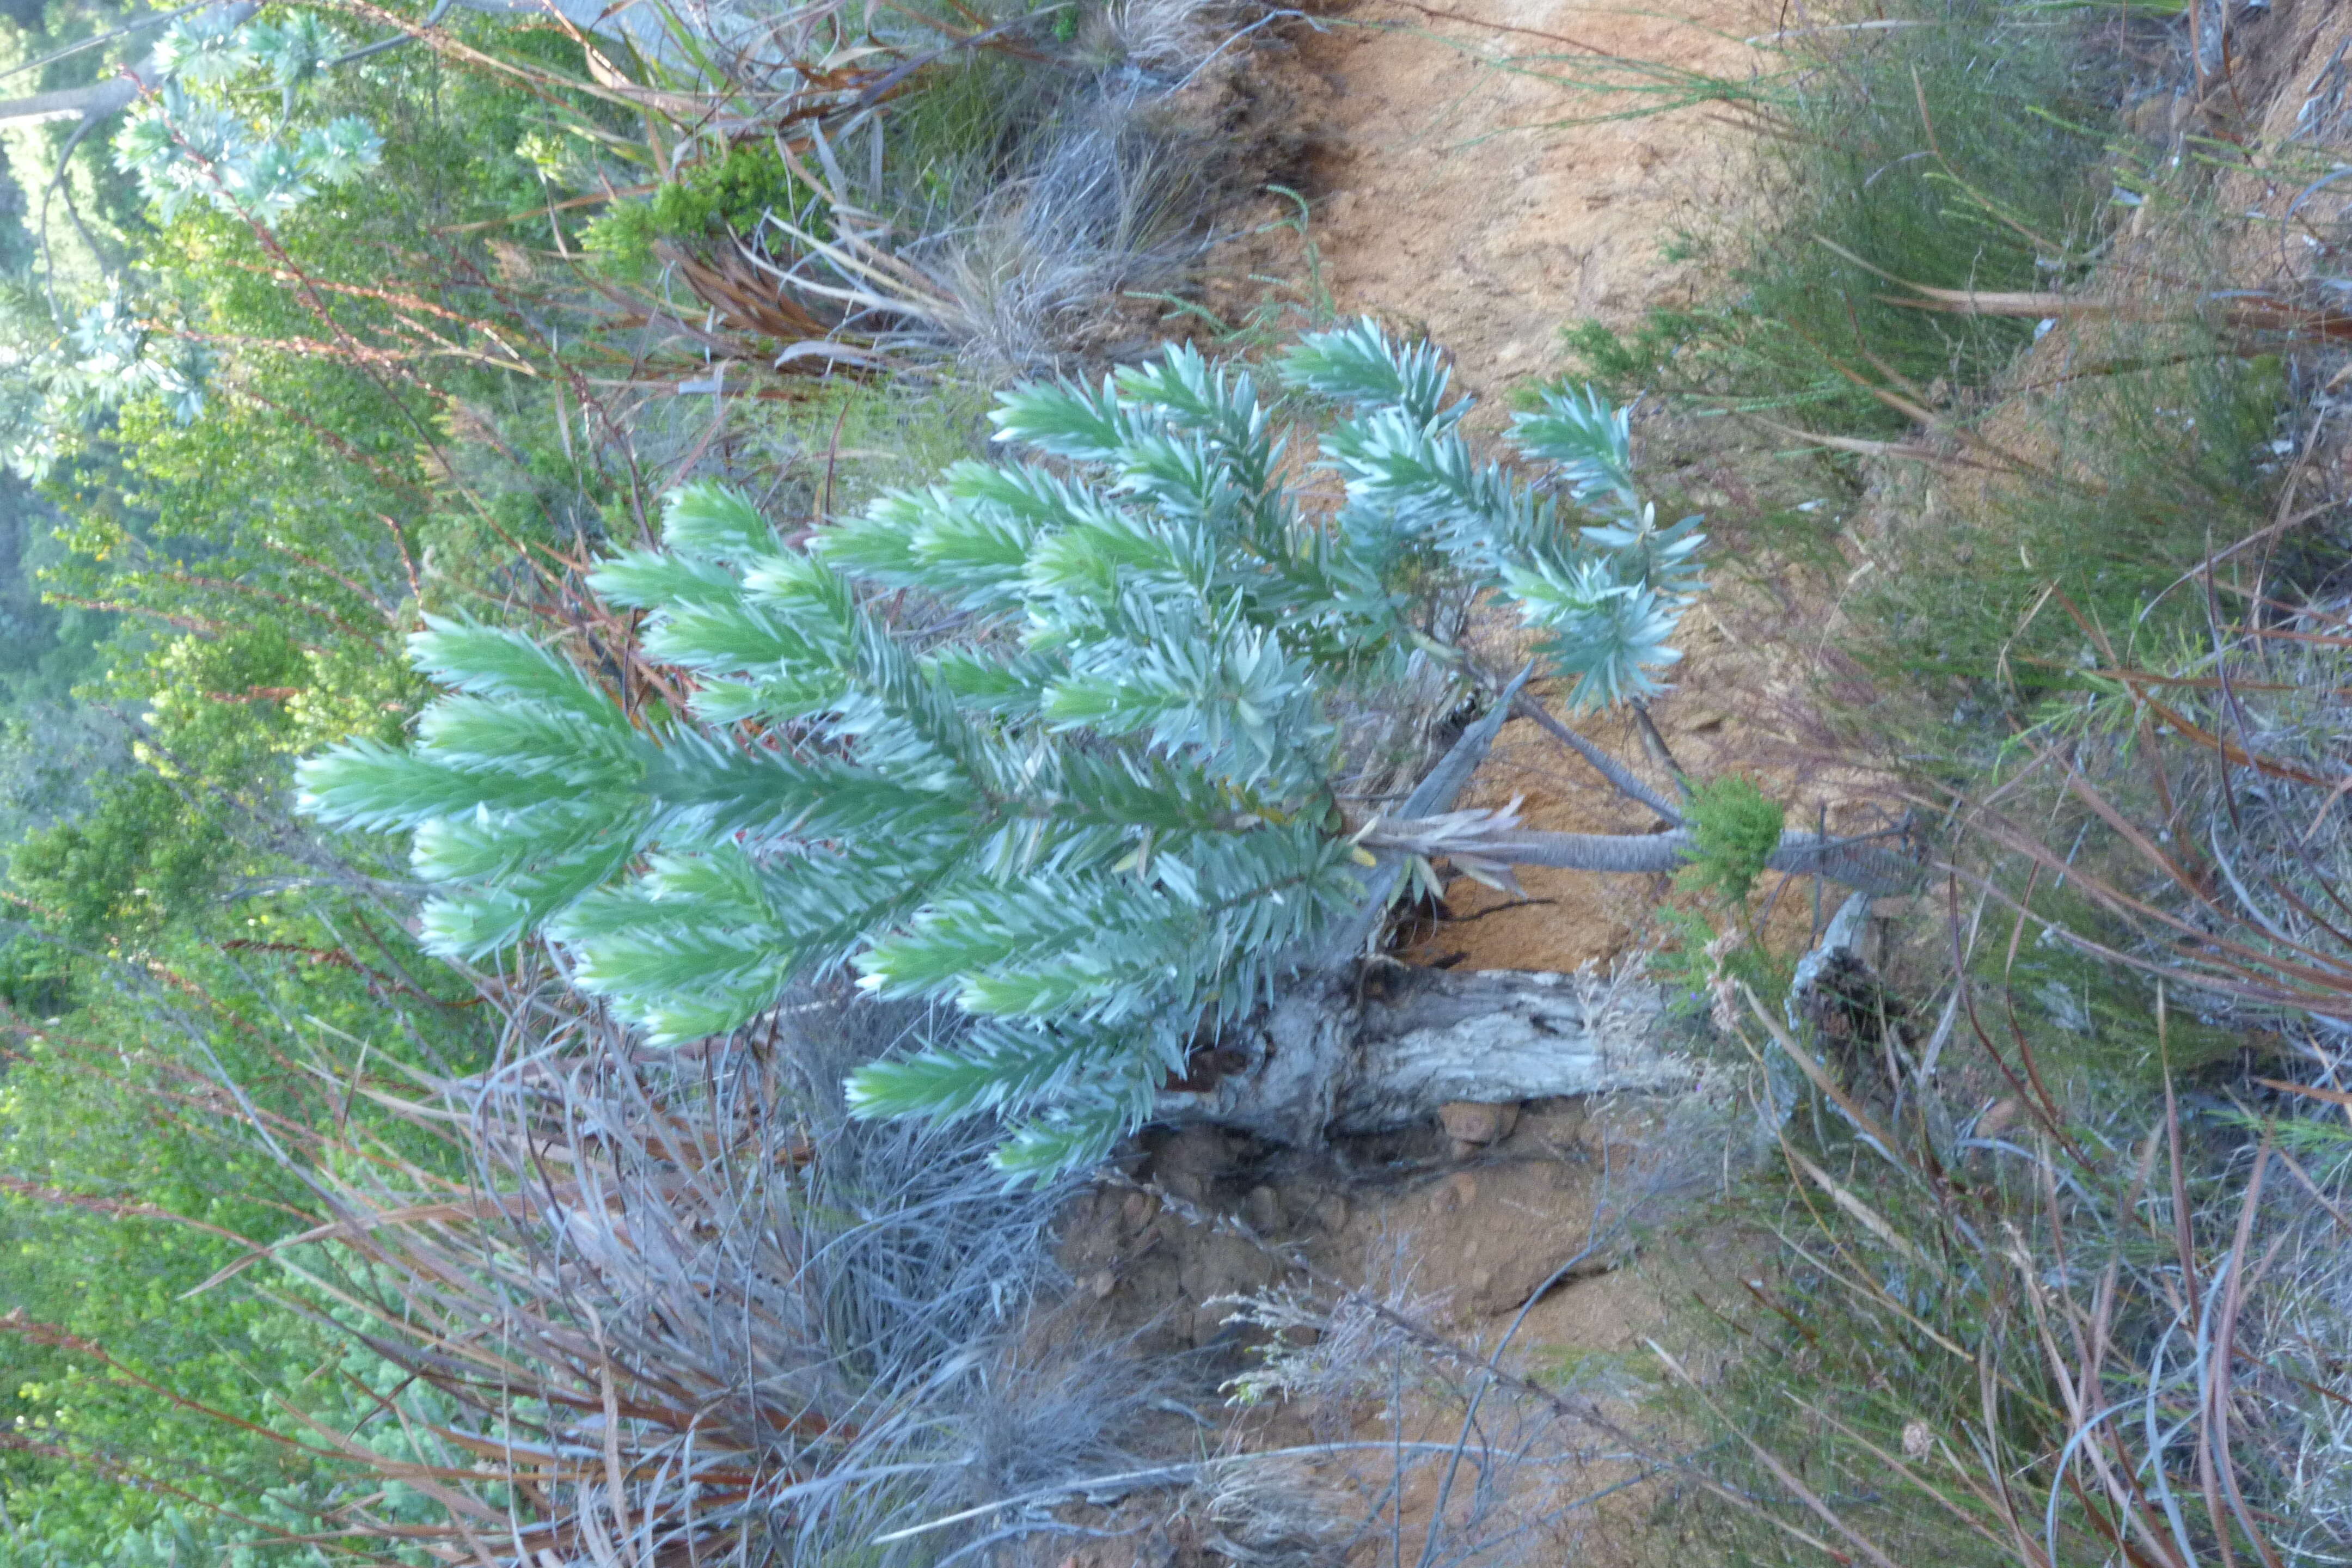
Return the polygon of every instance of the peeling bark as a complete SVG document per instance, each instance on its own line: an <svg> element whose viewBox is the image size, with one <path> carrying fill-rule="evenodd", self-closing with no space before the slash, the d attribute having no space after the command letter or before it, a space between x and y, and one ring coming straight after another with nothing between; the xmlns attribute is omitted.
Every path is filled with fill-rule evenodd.
<svg viewBox="0 0 2352 1568"><path fill-rule="evenodd" d="M1358 1134L1405 1127L1433 1116L1440 1105L1455 1100L1499 1102L1624 1090L1663 1091L1689 1083L1694 1068L1664 1043L1660 993L1646 983L1607 986L1567 975L1507 972L1465 973L1398 967L1383 972L1384 986L1358 999L1345 984L1313 987L1282 998L1239 1049L1240 1067L1205 1089L1163 1095L1160 1120L1211 1122L1247 1131L1278 1145L1307 1144L1331 1133Z"/></svg>
<svg viewBox="0 0 2352 1568"><path fill-rule="evenodd" d="M1353 1070L1336 1098L1331 1127L1345 1134L1375 1131L1412 1124L1449 1101L1509 1102L1553 1096L1675 1089L1690 1080L1690 1066L1661 1044L1662 1001L1655 986L1641 984L1612 988L1567 975L1507 972L1471 973L1411 969L1392 972L1389 995L1367 1003L1355 1022Z"/></svg>

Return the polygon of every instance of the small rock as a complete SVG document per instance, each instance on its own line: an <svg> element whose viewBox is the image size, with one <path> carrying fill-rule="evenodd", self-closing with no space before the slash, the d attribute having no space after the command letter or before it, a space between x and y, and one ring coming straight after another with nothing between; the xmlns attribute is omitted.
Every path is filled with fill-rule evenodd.
<svg viewBox="0 0 2352 1568"><path fill-rule="evenodd" d="M1087 1289L1096 1300L1105 1299L1115 1289L1117 1283L1116 1276L1112 1270L1106 1268L1096 1273L1087 1279Z"/></svg>
<svg viewBox="0 0 2352 1568"><path fill-rule="evenodd" d="M1132 1233L1143 1230L1158 1215L1160 1206L1159 1200L1152 1194L1139 1191L1128 1194L1121 1208L1121 1218L1126 1229Z"/></svg>
<svg viewBox="0 0 2352 1568"><path fill-rule="evenodd" d="M1446 1134L1457 1142L1478 1146L1497 1142L1507 1137L1517 1125L1521 1111L1518 1103L1491 1103L1455 1101L1442 1105L1437 1115Z"/></svg>
<svg viewBox="0 0 2352 1568"><path fill-rule="evenodd" d="M1345 1228L1349 1215L1349 1203L1345 1194L1335 1192L1323 1194L1315 1201L1313 1210L1316 1221L1327 1234L1336 1234Z"/></svg>
<svg viewBox="0 0 2352 1568"><path fill-rule="evenodd" d="M1161 1174L1160 1184L1171 1196L1181 1204L1198 1206L1207 1198L1210 1183L1205 1176L1191 1171L1176 1171Z"/></svg>
<svg viewBox="0 0 2352 1568"><path fill-rule="evenodd" d="M1193 1125L1181 1130L1160 1148L1153 1161L1154 1174L1168 1193L1194 1205L1205 1202L1213 1181L1231 1163L1231 1147L1223 1131L1205 1125Z"/></svg>
<svg viewBox="0 0 2352 1568"><path fill-rule="evenodd" d="M1433 1194L1430 1201L1433 1211L1439 1214L1452 1213L1465 1207L1475 1201L1477 1190L1475 1177L1469 1172L1456 1172L1445 1179Z"/></svg>

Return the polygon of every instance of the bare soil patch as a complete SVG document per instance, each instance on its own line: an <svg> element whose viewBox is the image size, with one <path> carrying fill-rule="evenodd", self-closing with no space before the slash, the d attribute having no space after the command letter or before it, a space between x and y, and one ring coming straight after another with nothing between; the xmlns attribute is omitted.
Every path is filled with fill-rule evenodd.
<svg viewBox="0 0 2352 1568"><path fill-rule="evenodd" d="M1521 380L1562 370L1558 329L1580 316L1623 321L1702 281L1693 263L1665 258L1670 241L1738 189L1743 139L1706 106L1590 124L1560 122L1634 112L1659 100L1566 88L1559 79L1591 75L1609 58L1738 80L1759 63L1743 38L1759 31L1753 0L1698 0L1648 12L1579 0L1460 0L1436 8L1372 1L1335 13L1300 46L1304 62L1329 85L1328 110L1311 167L1318 187L1315 229L1338 304L1420 325L1453 353L1464 384L1491 401Z"/></svg>
<svg viewBox="0 0 2352 1568"><path fill-rule="evenodd" d="M1614 57L1719 77L1744 78L1760 58L1742 39L1772 25L1746 0L1697 0L1675 16L1568 0L1457 0L1445 10L1369 0L1302 29L1282 78L1313 130L1304 166L1321 283L1342 315L1369 312L1424 333L1452 353L1460 384L1482 400L1473 428L1499 431L1514 388L1568 368L1559 329L1587 315L1623 324L1655 304L1686 301L1712 280L1672 242L1741 196L1746 134L1708 106L1605 121L1643 100L1573 90L1536 74ZM1494 1141L1466 1146L1435 1126L1303 1159L1203 1128L1146 1136L1129 1173L1170 1195L1108 1186L1071 1213L1063 1250L1083 1312L1150 1352L1199 1352L1208 1379L1245 1368L1255 1332L1232 1322L1230 1299L1276 1286L1287 1272L1267 1247L1185 1215L1234 1215L1267 1242L1300 1249L1318 1272L1372 1291L1406 1288L1445 1331L1487 1344L1525 1308L1507 1363L1532 1376L1568 1378L1622 1366L1628 1391L1655 1371L1645 1341L1674 1336L1695 1295L1720 1300L1763 1264L1745 1237L1674 1226L1674 1215L1733 1174L1738 1159L1719 1147L1675 1147L1665 1100L1538 1101ZM1652 709L1674 758L1696 776L1744 770L1790 805L1792 823L1859 824L1873 783L1815 745L1803 702L1827 600L1749 582L1720 586L1686 622L1676 688ZM1410 963L1563 972L1622 963L1649 940L1669 880L1529 869L1517 898L1457 879L1443 912L1399 958ZM1519 805L1531 826L1592 832L1644 831L1648 816L1530 722L1509 722L1460 805ZM1656 784L1672 786L1626 717L1582 721L1589 734ZM1229 1413L1220 1437L1255 1447L1297 1438L1278 1410ZM1810 887L1791 889L1769 928L1789 947L1801 946L1814 918ZM1420 1428L1432 1413L1364 1409L1348 1433L1360 1438ZM1514 628L1482 626L1491 663L1511 660ZM1638 1489L1607 1511L1640 1534ZM1407 1488L1405 1521L1425 1519L1430 1500ZM1304 271L1296 252L1250 269ZM1640 1189L1643 1223L1614 1226ZM1635 1549L1622 1541L1602 1555L1627 1562Z"/></svg>

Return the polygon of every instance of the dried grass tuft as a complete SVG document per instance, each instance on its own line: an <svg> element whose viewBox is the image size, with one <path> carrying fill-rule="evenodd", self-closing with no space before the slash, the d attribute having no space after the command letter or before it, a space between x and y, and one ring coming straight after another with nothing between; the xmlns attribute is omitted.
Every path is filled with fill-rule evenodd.
<svg viewBox="0 0 2352 1568"><path fill-rule="evenodd" d="M957 1522L890 1542L877 1535L1131 1462L1122 1444L1154 1392L1150 1380L1115 1370L1116 1350L1039 1329L1040 1290L1055 1280L1047 1227L1063 1194L1008 1190L986 1166L989 1142L974 1131L852 1121L838 1102L841 1073L926 1022L920 1016L803 995L754 1037L686 1055L638 1057L617 1029L552 986L509 993L507 1047L492 1070L376 1097L413 1132L458 1158L463 1178L433 1175L434 1159L349 1146L303 1163L324 1223L275 1252L295 1310L337 1321L413 1392L380 1400L378 1426L407 1429L396 1460L371 1431L345 1435L311 1423L309 1440L348 1459L361 1478L331 1513L356 1536L468 1564L935 1562L1059 1529L1048 1516ZM444 1522L424 1527L393 1515L375 1493L390 1481L425 1496Z"/></svg>

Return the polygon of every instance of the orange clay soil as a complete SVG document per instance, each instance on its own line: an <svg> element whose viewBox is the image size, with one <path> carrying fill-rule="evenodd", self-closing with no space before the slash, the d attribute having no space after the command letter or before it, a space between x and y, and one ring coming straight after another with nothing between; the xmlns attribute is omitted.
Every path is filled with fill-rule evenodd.
<svg viewBox="0 0 2352 1568"><path fill-rule="evenodd" d="M1611 57L1718 79L1744 79L1761 60L1740 38L1762 27L1754 0L1686 0L1648 12L1572 0L1452 0L1429 7L1370 1L1326 16L1300 44L1303 61L1329 89L1315 163L1315 232L1338 305L1421 327L1453 353L1462 385L1492 401L1523 380L1563 369L1558 330L1583 316L1625 323L1692 283L1689 265L1661 257L1678 231L1713 225L1727 195L1739 190L1744 139L1709 105L1570 126L1563 121L1627 114L1670 100L1633 91L1561 86L1570 75L1633 84L1634 73L1596 63Z"/></svg>

